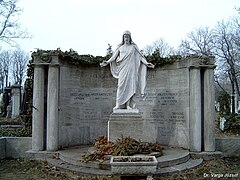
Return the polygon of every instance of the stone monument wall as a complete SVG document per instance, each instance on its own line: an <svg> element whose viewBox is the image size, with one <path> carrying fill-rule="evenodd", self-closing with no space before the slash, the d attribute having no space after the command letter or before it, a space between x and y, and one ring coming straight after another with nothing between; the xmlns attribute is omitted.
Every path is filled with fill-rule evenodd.
<svg viewBox="0 0 240 180"><path fill-rule="evenodd" d="M35 65L34 76L41 84L34 81L35 85L34 93L33 126L33 150L44 150L44 136L47 137L45 142L47 150L55 150L61 147L65 147L83 144L91 144L97 136L107 135L108 121L115 103L117 84L117 80L112 77L109 66L102 68L97 65L70 65L66 62L62 62L58 60L57 56L53 56L51 62L43 63L36 56L34 61ZM147 79L146 96L144 99L140 97L136 97L136 104L143 119L144 129L153 140L163 145L168 145L187 148L193 151L215 151L214 132L214 95L213 80L214 59L209 57L207 61L198 57L191 57L175 61L175 63L152 69L148 69ZM47 88L47 99L42 91ZM46 123L47 130L43 131L44 123ZM47 82L42 82L47 78ZM46 113L44 109L48 109Z"/></svg>
<svg viewBox="0 0 240 180"><path fill-rule="evenodd" d="M101 69L95 65L89 66L76 66L64 65L60 67L60 97L59 102L60 107L59 118L60 128L59 130L60 144L64 146L80 144L88 144L92 142L97 137L101 135L107 135L107 124L109 117L112 112L112 108L114 104L117 83L115 79L113 79L110 72L107 68Z"/></svg>
<svg viewBox="0 0 240 180"><path fill-rule="evenodd" d="M107 123L113 107L115 106L115 99L117 82L112 76L108 67L102 68L98 66L78 66L62 65L60 68L60 85L59 104L60 102L59 123L60 127L59 131L60 145L64 146L82 144L89 144L97 137L101 135L107 135ZM146 94L146 98L136 97L137 106L144 119L150 127L146 126L146 130L151 132L158 143L169 145L184 147L188 148L189 140L189 109L190 105L189 94L189 60L176 62L175 64L162 67L157 67L154 69L148 69Z"/></svg>

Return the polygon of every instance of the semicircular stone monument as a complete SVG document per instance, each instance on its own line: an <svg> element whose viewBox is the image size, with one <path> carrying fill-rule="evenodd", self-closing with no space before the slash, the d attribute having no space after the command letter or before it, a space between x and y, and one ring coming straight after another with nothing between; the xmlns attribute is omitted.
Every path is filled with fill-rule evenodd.
<svg viewBox="0 0 240 180"><path fill-rule="evenodd" d="M92 143L96 137L103 135L108 135L109 139L115 141L120 135L128 136L145 141L155 142L168 146L180 147L188 149L195 152L208 151L215 151L215 117L214 102L215 98L214 93L214 57L189 57L176 60L173 64L166 65L147 70L146 79L147 82L144 99L141 95L136 94L135 99L136 107L127 111L122 109L113 111L113 107L116 107L117 81L111 74L109 67L101 67L97 64L89 65L73 65L59 58L58 53L40 51L37 53L33 53L34 76L33 95L33 116L32 151L55 151L60 148Z"/></svg>

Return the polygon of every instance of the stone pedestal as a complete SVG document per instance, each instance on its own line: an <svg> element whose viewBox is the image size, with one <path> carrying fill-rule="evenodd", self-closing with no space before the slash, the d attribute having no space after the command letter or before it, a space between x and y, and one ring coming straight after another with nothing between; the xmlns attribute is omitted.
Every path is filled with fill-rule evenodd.
<svg viewBox="0 0 240 180"><path fill-rule="evenodd" d="M135 113L135 111L123 110L119 110L121 111L114 111L114 113L110 116L110 120L108 122L108 140L114 142L118 139L122 137L129 137L146 142L150 142L155 143L156 141L155 137L152 133L156 133L150 125L150 124L145 121L142 117L140 113Z"/></svg>

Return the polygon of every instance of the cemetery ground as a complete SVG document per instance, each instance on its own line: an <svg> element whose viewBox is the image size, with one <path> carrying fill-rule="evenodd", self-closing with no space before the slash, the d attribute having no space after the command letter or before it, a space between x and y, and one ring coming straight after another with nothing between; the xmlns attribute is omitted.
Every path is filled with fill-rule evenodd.
<svg viewBox="0 0 240 180"><path fill-rule="evenodd" d="M37 179L46 180L89 180L93 179L98 180L117 180L119 176L96 176L76 174L77 173L63 171L42 161L27 159L7 159L0 161L0 179L7 180L22 180L20 179L29 180ZM175 173L170 175L160 176L152 176L151 180L152 179L160 180L177 179L175 180L184 179L191 179L189 180L196 179L240 179L240 158L229 158L217 159L208 161L204 161L204 163L197 168L188 170L184 172L180 173Z"/></svg>
<svg viewBox="0 0 240 180"><path fill-rule="evenodd" d="M34 179L49 180L66 180L70 179L79 180L97 179L104 180L116 180L120 178L116 175L110 176L100 176L79 174L72 172L63 170L56 167L48 164L47 162L25 158L21 158L19 159L8 159L0 160L0 179L7 180L19 180L23 179L26 180ZM184 172L161 176L149 176L149 179L163 180L172 179L209 179L240 179L240 157L234 157L230 158L221 158L212 160L204 161L199 167L192 169L184 171ZM28 128L25 127L25 130L18 129L16 133L12 132L8 135L16 136L17 134L21 136L27 136L31 133ZM220 131L216 127L216 136L238 136L238 134L226 134ZM10 119L1 119L1 122L5 122L3 123L7 125ZM21 119L16 119L13 124L21 124ZM6 132L10 133L9 131L4 131L0 136L7 136Z"/></svg>

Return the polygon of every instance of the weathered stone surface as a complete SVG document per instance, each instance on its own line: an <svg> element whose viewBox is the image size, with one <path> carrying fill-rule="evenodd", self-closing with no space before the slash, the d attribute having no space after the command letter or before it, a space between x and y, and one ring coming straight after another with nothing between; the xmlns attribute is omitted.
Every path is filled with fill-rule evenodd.
<svg viewBox="0 0 240 180"><path fill-rule="evenodd" d="M83 144L90 144L97 137L101 135L107 135L107 123L113 107L115 102L114 98L115 92L116 83L111 76L110 72L95 66L80 66L78 67L74 66L64 65L60 67L60 73L59 112L59 146L67 146Z"/></svg>
<svg viewBox="0 0 240 180"><path fill-rule="evenodd" d="M26 151L30 150L32 145L31 142L32 142L32 138L30 137L7 137L6 140L6 158L12 158L27 157L30 155L26 154Z"/></svg>
<svg viewBox="0 0 240 180"><path fill-rule="evenodd" d="M215 118L215 105L214 107L215 97L214 80L214 73L213 68L208 68L210 69L205 70L204 75L204 150L207 151L215 151L215 121L213 121Z"/></svg>
<svg viewBox="0 0 240 180"><path fill-rule="evenodd" d="M145 174L152 174L156 172L158 162L156 158L153 156L147 156L147 157L152 159L152 161L148 162L143 161L141 162L115 162L114 160L118 158L126 158L124 157L131 158L136 158L137 156L130 156L132 157L126 156L113 156L110 161L111 169L112 173L117 174L125 174L134 175ZM142 158L146 158L144 156L138 156L138 157Z"/></svg>
<svg viewBox="0 0 240 180"><path fill-rule="evenodd" d="M152 125L147 122L143 120L141 115L136 113L125 113L121 114L117 113L113 113L110 117L110 119L108 123L108 139L114 143L117 139L121 139L121 137L129 137L146 142L151 142L155 143L156 141L156 131L155 126Z"/></svg>
<svg viewBox="0 0 240 180"><path fill-rule="evenodd" d="M44 71L44 67L42 66L35 66L34 71L33 98L33 111L32 115L33 119L32 126L32 150L37 150L35 151L43 150L44 148L44 80L45 76Z"/></svg>
<svg viewBox="0 0 240 180"><path fill-rule="evenodd" d="M6 145L6 141L5 138L0 138L0 159L5 159L6 155L5 150Z"/></svg>
<svg viewBox="0 0 240 180"><path fill-rule="evenodd" d="M94 140L97 136L107 134L107 123L112 112L112 108L115 106L116 80L112 78L109 69L92 66L84 67L86 66L76 67L68 65L60 66L60 102L59 121L60 127L59 132L60 145L64 146L82 144L87 144ZM179 69L175 69L175 67L166 67L163 69L157 67L153 70L149 70L147 78L148 83L146 91L147 92L145 100L138 96L135 98L140 114L144 120L143 124L148 124L150 129L144 129L147 131L155 130L153 139L162 144L180 146L188 148L189 140L189 93L189 71L186 63L179 62Z"/></svg>
<svg viewBox="0 0 240 180"><path fill-rule="evenodd" d="M50 127L48 128L47 129L47 148L45 148L49 151L54 151L58 150L58 136L59 132L58 119L58 107L58 102L59 94L58 90L59 84L59 67L57 66L50 66L48 70L48 84L47 109L48 107L47 114L47 127ZM54 128L51 127L56 127Z"/></svg>
<svg viewBox="0 0 240 180"><path fill-rule="evenodd" d="M190 111L189 115L191 120L189 123L190 123L190 127L189 132L190 132L189 137L189 147L191 151L193 151L200 152L202 147L201 142L202 125L201 120L202 122L202 117L201 112L202 114L201 99L201 95L200 97L201 91L201 83L200 68L197 67L196 69L195 67L190 69L190 95L192 104L190 107Z"/></svg>
<svg viewBox="0 0 240 180"><path fill-rule="evenodd" d="M221 154L225 157L240 157L240 137L231 137L227 136L229 137L216 137L216 149L217 151L221 151L224 154Z"/></svg>

